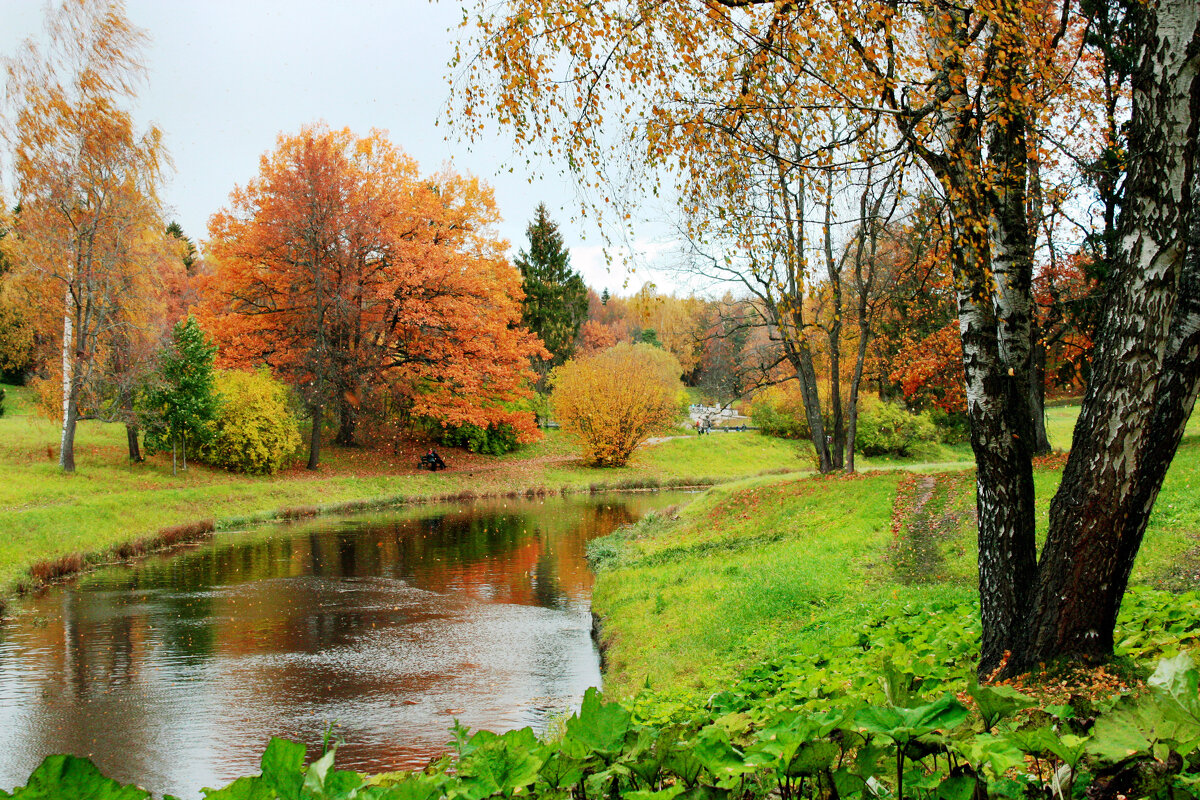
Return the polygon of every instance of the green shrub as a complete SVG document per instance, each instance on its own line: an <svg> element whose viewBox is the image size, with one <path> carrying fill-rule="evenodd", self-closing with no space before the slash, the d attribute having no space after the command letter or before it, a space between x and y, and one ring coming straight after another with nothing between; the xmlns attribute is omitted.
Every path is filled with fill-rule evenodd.
<svg viewBox="0 0 1200 800"><path fill-rule="evenodd" d="M931 420L936 427L941 441L947 444L961 444L969 441L970 433L969 421L965 412L961 411L947 411L938 407L934 407L927 412Z"/></svg>
<svg viewBox="0 0 1200 800"><path fill-rule="evenodd" d="M765 435L788 439L810 439L811 435L800 392L794 387L777 387L768 388L755 396L750 408L751 422Z"/></svg>
<svg viewBox="0 0 1200 800"><path fill-rule="evenodd" d="M857 424L856 441L857 450L864 455L891 455L912 456L920 446L937 443L939 439L937 428L927 413L913 414L897 404L876 401L872 402L864 400L860 405Z"/></svg>
<svg viewBox="0 0 1200 800"><path fill-rule="evenodd" d="M289 409L288 392L285 386L273 379L266 369L255 372L232 370L218 372L216 380L216 388L222 399L216 423L217 432L213 441L205 450L202 456L205 462L230 471L254 474L271 474L283 467L292 459L301 441L297 420Z"/></svg>
<svg viewBox="0 0 1200 800"><path fill-rule="evenodd" d="M0 387L0 417L3 417L5 412L5 404L6 392L3 387Z"/></svg>
<svg viewBox="0 0 1200 800"><path fill-rule="evenodd" d="M441 429L438 439L444 445L465 447L472 452L493 455L501 455L516 449L520 445L515 429L506 423L484 427L472 424L465 424L461 426L447 426Z"/></svg>

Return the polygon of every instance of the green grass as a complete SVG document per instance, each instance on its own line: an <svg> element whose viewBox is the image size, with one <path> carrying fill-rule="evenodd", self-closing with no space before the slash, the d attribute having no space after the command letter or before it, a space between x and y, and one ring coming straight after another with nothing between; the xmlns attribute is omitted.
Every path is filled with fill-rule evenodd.
<svg viewBox="0 0 1200 800"><path fill-rule="evenodd" d="M604 633L608 647L606 690L626 695L650 678L655 687L687 686L703 690L719 687L744 668L776 652L795 651L805 639L821 638L822 619L832 608L856 602L884 589L892 500L899 475L880 473L857 478L760 478L712 489L672 518L657 515L613 539L605 539L590 552L601 568L593 599L594 608L605 618Z"/></svg>
<svg viewBox="0 0 1200 800"><path fill-rule="evenodd" d="M648 681L657 691L705 695L725 686L759 662L804 653L820 659L823 650L882 604L900 602L919 608L934 602L965 603L976 597L975 483L972 470L958 470L927 476L890 472L867 473L858 478L762 477L716 487L674 515L657 515L593 544L588 554L600 571L592 605L602 617L607 662L606 691L629 697ZM1195 588L1185 579L1200 569L1200 436L1191 433L1182 444L1155 508L1130 584L1135 587ZM1049 504L1061 477L1058 469L1040 468L1034 475L1043 531ZM1075 409L1054 409L1059 435L1073 420ZM932 487L920 526L908 510ZM915 573L905 568L903 556L914 553L923 569ZM913 545L912 527L926 527L928 536ZM893 508L905 522L893 535Z"/></svg>

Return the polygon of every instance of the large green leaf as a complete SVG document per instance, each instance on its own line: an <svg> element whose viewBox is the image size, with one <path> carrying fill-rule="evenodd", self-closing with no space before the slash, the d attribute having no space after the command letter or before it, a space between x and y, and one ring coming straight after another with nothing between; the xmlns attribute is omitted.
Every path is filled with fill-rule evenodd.
<svg viewBox="0 0 1200 800"><path fill-rule="evenodd" d="M276 796L275 792L265 784L259 776L248 776L239 778L224 788L218 789L201 789L206 800L275 800Z"/></svg>
<svg viewBox="0 0 1200 800"><path fill-rule="evenodd" d="M973 680L967 691L976 700L986 731L990 732L992 727L1001 719L1034 704L1034 700L1010 687L1002 685L992 686L981 686Z"/></svg>
<svg viewBox="0 0 1200 800"><path fill-rule="evenodd" d="M748 765L742 753L730 743L724 730L711 726L701 731L693 745L693 752L704 767L714 778L718 786L729 788L737 783L752 767Z"/></svg>
<svg viewBox="0 0 1200 800"><path fill-rule="evenodd" d="M9 795L3 795L18 800L119 800L147 800L149 793L133 785L124 786L102 774L90 760L69 755L53 755L46 758L32 773L26 786L17 788Z"/></svg>
<svg viewBox="0 0 1200 800"><path fill-rule="evenodd" d="M1084 753L1095 744L1092 740L1072 734L1060 734L1051 728L1045 726L1035 729L1008 733L1007 738L1027 753L1041 755L1050 754L1073 768L1078 764Z"/></svg>
<svg viewBox="0 0 1200 800"><path fill-rule="evenodd" d="M952 695L946 694L934 702L909 708L870 706L860 710L855 717L856 724L865 732L884 735L902 744L937 730L950 731L962 724L968 718L968 711Z"/></svg>
<svg viewBox="0 0 1200 800"><path fill-rule="evenodd" d="M514 792L535 782L545 762L546 749L537 739L530 728L522 728L500 736L490 735L483 744L476 745L469 755L460 762L459 771L463 796L470 798L482 798L496 795L511 796Z"/></svg>
<svg viewBox="0 0 1200 800"><path fill-rule="evenodd" d="M272 738L261 759L262 781L269 788L274 791L280 800L299 800L304 782L303 767L306 750L305 745L276 738Z"/></svg>
<svg viewBox="0 0 1200 800"><path fill-rule="evenodd" d="M604 703L599 692L594 687L587 690L578 715L571 717L567 722L567 735L591 751L611 756L619 752L632 725L632 718L630 712L618 703Z"/></svg>
<svg viewBox="0 0 1200 800"><path fill-rule="evenodd" d="M989 734L979 734L975 736L955 743L954 747L964 758L978 770L986 768L992 777L1004 775L1011 769L1025 766L1024 752L1008 737Z"/></svg>
<svg viewBox="0 0 1200 800"><path fill-rule="evenodd" d="M1174 708L1149 697L1142 697L1135 701L1128 701L1112 711L1098 718L1093 730L1089 750L1100 758L1115 763L1137 755L1151 755L1165 761L1166 750L1175 750L1186 756L1195 749L1200 739L1200 725Z"/></svg>
<svg viewBox="0 0 1200 800"><path fill-rule="evenodd" d="M1147 682L1155 696L1165 705L1191 719L1200 722L1200 675L1197 671L1189 654L1181 653L1173 658L1160 660L1154 673Z"/></svg>

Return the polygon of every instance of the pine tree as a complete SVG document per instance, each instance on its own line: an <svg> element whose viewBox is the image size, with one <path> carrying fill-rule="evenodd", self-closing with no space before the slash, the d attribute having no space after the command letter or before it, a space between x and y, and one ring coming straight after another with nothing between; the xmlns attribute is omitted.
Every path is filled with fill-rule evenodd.
<svg viewBox="0 0 1200 800"><path fill-rule="evenodd" d="M520 250L515 262L522 275L525 298L522 303L522 325L541 339L552 356L549 360L535 361L534 367L543 375L564 362L573 354L579 330L587 315L587 289L581 276L570 267L568 250L563 247L563 238L554 222L549 219L544 202L536 209L534 221L527 228L529 250Z"/></svg>
<svg viewBox="0 0 1200 800"><path fill-rule="evenodd" d="M171 449L174 475L176 454L182 453L185 470L187 447L196 448L209 442L214 434L213 423L217 416L218 398L215 390L213 364L217 348L206 336L194 317L177 323L173 331L171 344L162 354L155 384L145 393L141 417L145 432L145 444L148 452Z"/></svg>

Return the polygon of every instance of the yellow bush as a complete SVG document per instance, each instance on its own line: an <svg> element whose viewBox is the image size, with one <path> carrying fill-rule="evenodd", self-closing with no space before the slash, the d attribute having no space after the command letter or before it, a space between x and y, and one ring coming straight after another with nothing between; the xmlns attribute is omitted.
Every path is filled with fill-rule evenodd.
<svg viewBox="0 0 1200 800"><path fill-rule="evenodd" d="M255 372L232 370L217 372L216 389L222 400L218 414L216 439L204 454L204 460L212 465L233 471L254 474L271 474L284 466L293 458L301 440L297 421L288 407L286 387L271 377L266 369Z"/></svg>
<svg viewBox="0 0 1200 800"><path fill-rule="evenodd" d="M590 466L624 466L634 450L652 435L669 431L681 415L681 367L677 359L666 351L648 344L626 344L617 345L594 355L566 362L552 373L553 388L551 402L555 416L564 431L576 437L581 444L583 460Z"/></svg>

